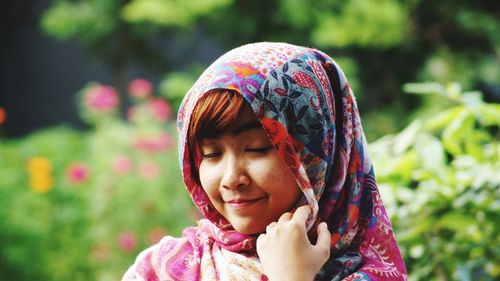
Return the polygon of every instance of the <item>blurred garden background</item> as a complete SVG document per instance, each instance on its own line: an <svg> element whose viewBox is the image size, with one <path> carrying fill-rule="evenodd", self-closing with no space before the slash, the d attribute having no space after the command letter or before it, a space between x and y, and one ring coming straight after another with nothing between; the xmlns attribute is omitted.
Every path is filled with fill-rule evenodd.
<svg viewBox="0 0 500 281"><path fill-rule="evenodd" d="M184 227L195 224L198 215L184 189L180 174L176 148L175 116L181 99L197 77L209 63L230 49L246 43L260 41L282 41L319 48L333 57L345 71L358 100L380 189L408 268L410 280L500 280L500 3L495 0L342 0L107 0L51 1L20 0L0 2L0 280L119 280L140 250L156 242L164 235L179 235Z"/></svg>

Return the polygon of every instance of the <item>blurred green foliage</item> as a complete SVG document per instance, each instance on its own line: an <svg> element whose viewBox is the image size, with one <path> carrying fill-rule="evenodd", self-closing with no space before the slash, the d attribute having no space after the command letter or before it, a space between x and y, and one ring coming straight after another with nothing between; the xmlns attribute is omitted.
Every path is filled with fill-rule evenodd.
<svg viewBox="0 0 500 281"><path fill-rule="evenodd" d="M164 235L179 235L186 226L193 225L196 216L190 199L181 180L176 148L175 127L172 113L164 100L146 93L132 98L132 103L126 120L117 113L118 101L110 98L118 96L113 89L97 83L89 83L78 96L81 103L81 113L90 125L90 130L83 132L61 127L41 130L25 138L14 140L0 140L0 280L119 280L139 251L156 242Z"/></svg>
<svg viewBox="0 0 500 281"><path fill-rule="evenodd" d="M200 73L192 70L206 67L197 55L187 55L190 51L217 48L221 49L220 53L242 44L258 41L283 41L298 44L318 47L346 66L345 71L358 98L362 113L365 117L368 139L373 140L387 133L394 133L404 127L413 117L409 112L418 107L420 99L401 93L402 85L408 81L436 81L442 83L459 80L465 88L476 88L480 85L500 83L499 55L500 51L500 22L498 18L499 3L493 0L464 1L446 0L441 1L421 0L350 0L342 1L320 0L256 0L252 1L206 0L181 1L175 0L82 0L78 1L58 0L45 13L42 19L42 28L51 36L62 39L74 39L86 46L89 52L109 63L114 78L113 85L119 89L124 89L128 67L132 64L139 64L146 69L166 75L167 83L176 92L168 92L173 96L182 96L190 85L185 78L193 79ZM178 58L181 54L183 58L183 67L174 67L170 62ZM168 45L177 45L177 51L172 51ZM178 70L184 78L180 81L177 74Z"/></svg>
<svg viewBox="0 0 500 281"><path fill-rule="evenodd" d="M410 274L410 280L497 280L500 276L500 195L500 113L500 104L490 104L482 101L480 92L463 92L459 84L453 83L446 86L436 83L424 83L420 84L406 84L405 90L411 93L429 95L433 103L439 104L439 113L423 114L397 135L388 135L374 142L370 146L379 185L386 207L391 218Z"/></svg>
<svg viewBox="0 0 500 281"><path fill-rule="evenodd" d="M323 11L311 17L317 18L316 25L311 35L313 43L322 46L328 47L332 46L339 47L357 46L364 47L375 47L389 48L401 44L405 37L409 23L407 19L409 11L399 1L389 0L380 1L361 0L347 1L340 9L339 13L333 13L329 10ZM289 18L294 18L294 13L293 3L289 3L290 7L287 9ZM294 1L285 1L285 3Z"/></svg>
<svg viewBox="0 0 500 281"><path fill-rule="evenodd" d="M123 8L122 15L125 21L133 23L138 22L152 22L159 25L166 26L179 26L181 27L193 24L197 18L211 12L215 9L221 6L226 6L232 2L232 0L209 0L211 1L201 0L182 1L174 0L165 1L155 0L136 0L126 4Z"/></svg>
<svg viewBox="0 0 500 281"><path fill-rule="evenodd" d="M84 280L81 275L90 271L87 259L82 253L90 252L90 245L87 236L83 235L91 223L88 219L85 196L86 190L69 188L56 188L57 192L40 194L31 191L28 182L27 161L32 157L42 155L50 157L53 166L62 168L54 169L50 176L55 179L54 185L64 185L63 167L72 157L79 158L83 147L82 134L74 131L62 128L55 128L39 132L21 140L0 142L0 253L0 280L31 280L36 279L49 280L63 271L73 271L76 280ZM72 256L72 259L65 258L64 255Z"/></svg>

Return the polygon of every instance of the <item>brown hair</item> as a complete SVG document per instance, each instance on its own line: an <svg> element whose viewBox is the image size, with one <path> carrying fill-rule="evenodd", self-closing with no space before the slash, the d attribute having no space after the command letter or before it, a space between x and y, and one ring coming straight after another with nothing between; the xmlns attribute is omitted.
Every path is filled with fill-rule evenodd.
<svg viewBox="0 0 500 281"><path fill-rule="evenodd" d="M242 111L246 103L242 95L233 90L219 89L215 89L206 93L198 102L192 114L188 130L187 138L192 170L192 174L198 182L198 164L200 159L196 159L198 149L198 145L203 138L215 137L227 131L235 125L238 116Z"/></svg>

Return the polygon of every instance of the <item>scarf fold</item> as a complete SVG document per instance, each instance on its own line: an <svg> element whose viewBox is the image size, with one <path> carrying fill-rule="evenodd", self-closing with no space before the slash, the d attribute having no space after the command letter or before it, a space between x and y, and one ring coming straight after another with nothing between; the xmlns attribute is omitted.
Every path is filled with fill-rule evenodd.
<svg viewBox="0 0 500 281"><path fill-rule="evenodd" d="M242 268L247 277L263 278L256 254L255 243L257 236L237 233L229 223L212 205L202 187L193 179L187 140L187 131L191 116L198 100L209 91L215 89L231 89L243 95L295 177L304 195L300 204L308 204L313 207L313 212L307 223L311 240L315 242L315 228L321 221L327 221L331 234L331 258L317 276L317 280L407 280L406 270L378 191L371 162L367 154L367 146L354 96L343 72L329 56L318 50L284 43L255 43L242 46L227 53L214 62L201 76L186 95L178 113L179 145L179 156L185 184L195 204L206 219L201 220L198 227L186 229L181 238L166 237L158 244L142 253L126 275L131 280L233 280L222 274L231 274L216 263L225 259L238 260L235 270Z"/></svg>

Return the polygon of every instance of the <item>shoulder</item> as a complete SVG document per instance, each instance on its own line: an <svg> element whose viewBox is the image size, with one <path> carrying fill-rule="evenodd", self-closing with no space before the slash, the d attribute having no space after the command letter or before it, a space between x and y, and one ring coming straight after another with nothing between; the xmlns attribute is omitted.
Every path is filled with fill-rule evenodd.
<svg viewBox="0 0 500 281"><path fill-rule="evenodd" d="M164 275L168 275L169 271L167 262L174 257L187 251L189 252L192 247L188 238L184 236L180 237L165 236L156 244L142 251L137 257L133 265L129 267L122 279L122 281L153 281L169 279L168 276L162 276Z"/></svg>

